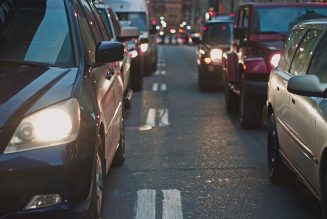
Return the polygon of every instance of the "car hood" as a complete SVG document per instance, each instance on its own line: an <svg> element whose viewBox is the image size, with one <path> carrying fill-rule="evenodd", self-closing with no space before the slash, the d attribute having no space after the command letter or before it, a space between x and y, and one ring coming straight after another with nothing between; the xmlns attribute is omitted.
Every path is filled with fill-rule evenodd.
<svg viewBox="0 0 327 219"><path fill-rule="evenodd" d="M268 41L258 42L258 46L259 46L266 49L274 51L281 51L284 45L284 41L282 40L275 40L273 41Z"/></svg>
<svg viewBox="0 0 327 219"><path fill-rule="evenodd" d="M69 98L71 95L75 83L78 70L77 68L61 69L63 68L34 67L24 66L2 65L0 68L0 128L17 126L18 124L24 116L45 107Z"/></svg>

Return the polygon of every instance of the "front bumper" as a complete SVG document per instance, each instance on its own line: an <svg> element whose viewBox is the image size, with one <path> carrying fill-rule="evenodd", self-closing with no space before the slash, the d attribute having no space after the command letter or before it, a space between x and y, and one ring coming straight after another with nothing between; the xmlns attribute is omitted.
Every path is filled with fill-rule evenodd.
<svg viewBox="0 0 327 219"><path fill-rule="evenodd" d="M6 154L0 155L0 219L19 218L85 218L90 206L91 182L93 172L94 156L94 135L84 133L74 142L66 145L62 145L10 154ZM62 201L54 206L30 210L23 210L29 201L36 195L44 195L47 194L60 194Z"/></svg>

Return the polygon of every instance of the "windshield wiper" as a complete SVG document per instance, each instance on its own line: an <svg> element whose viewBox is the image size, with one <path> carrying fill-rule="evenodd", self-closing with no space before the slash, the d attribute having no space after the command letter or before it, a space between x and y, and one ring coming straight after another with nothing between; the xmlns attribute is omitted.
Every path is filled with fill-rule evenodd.
<svg viewBox="0 0 327 219"><path fill-rule="evenodd" d="M22 60L8 59L1 59L0 57L0 62L12 64L17 64L29 66L42 67L55 67L55 65L48 63L39 62L31 61Z"/></svg>

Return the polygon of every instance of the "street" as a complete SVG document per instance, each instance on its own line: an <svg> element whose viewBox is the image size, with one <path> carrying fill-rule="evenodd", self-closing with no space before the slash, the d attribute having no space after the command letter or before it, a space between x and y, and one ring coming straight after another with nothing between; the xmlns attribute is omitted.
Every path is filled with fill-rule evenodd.
<svg viewBox="0 0 327 219"><path fill-rule="evenodd" d="M271 183L267 174L266 149L266 127L258 130L244 130L239 127L238 114L228 114L225 109L223 91L204 93L200 92L197 83L197 68L195 56L195 46L176 46L164 45L159 47L158 71L151 76L144 79L144 90L140 92L135 92L132 101L132 108L126 112L125 121L126 143L126 160L124 166L117 168L111 168L106 179L104 203L104 218L115 218L119 219L130 218L142 219L147 218L179 219L184 218L320 218L320 205L298 180L292 185L276 185Z"/></svg>

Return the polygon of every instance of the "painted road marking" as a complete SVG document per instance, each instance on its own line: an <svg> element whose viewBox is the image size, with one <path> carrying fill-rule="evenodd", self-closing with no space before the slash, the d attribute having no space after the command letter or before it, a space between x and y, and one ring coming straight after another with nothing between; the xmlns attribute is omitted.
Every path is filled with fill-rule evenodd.
<svg viewBox="0 0 327 219"><path fill-rule="evenodd" d="M160 67L165 67L166 66L165 63L158 63L157 66Z"/></svg>
<svg viewBox="0 0 327 219"><path fill-rule="evenodd" d="M163 82L160 86L161 91L165 92L166 90L167 92L167 85L164 83Z"/></svg>
<svg viewBox="0 0 327 219"><path fill-rule="evenodd" d="M154 91L158 91L158 83L154 83L152 87L153 92Z"/></svg>
<svg viewBox="0 0 327 219"><path fill-rule="evenodd" d="M166 71L165 70L161 70L161 75L166 75Z"/></svg>
<svg viewBox="0 0 327 219"><path fill-rule="evenodd" d="M150 108L148 111L147 117L146 119L146 123L145 125L153 127L159 126L157 127L166 127L170 125L169 118L169 113L167 108L162 109L158 109Z"/></svg>
<svg viewBox="0 0 327 219"><path fill-rule="evenodd" d="M155 126L156 110L154 108L150 108L148 112L146 121L146 125L150 126L155 127Z"/></svg>
<svg viewBox="0 0 327 219"><path fill-rule="evenodd" d="M181 202L181 198L180 191L178 190L162 190L164 198L163 203L163 219L183 219L182 209Z"/></svg>
<svg viewBox="0 0 327 219"><path fill-rule="evenodd" d="M165 127L170 125L169 120L169 118L168 109L162 109L158 110L159 112L159 127Z"/></svg>
<svg viewBox="0 0 327 219"><path fill-rule="evenodd" d="M159 75L159 71L158 69L155 73L155 75Z"/></svg>
<svg viewBox="0 0 327 219"><path fill-rule="evenodd" d="M155 190L143 189L145 190L141 190L137 191L137 204L136 219L155 219L155 208L156 192Z"/></svg>

